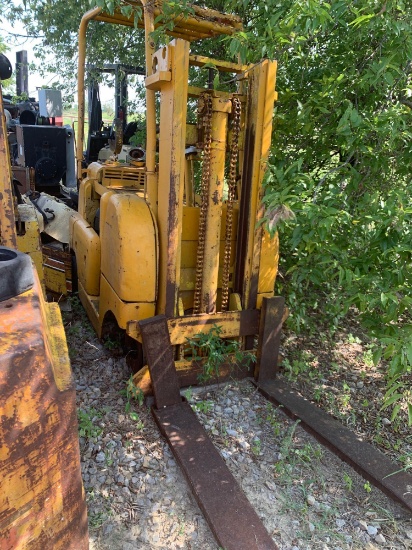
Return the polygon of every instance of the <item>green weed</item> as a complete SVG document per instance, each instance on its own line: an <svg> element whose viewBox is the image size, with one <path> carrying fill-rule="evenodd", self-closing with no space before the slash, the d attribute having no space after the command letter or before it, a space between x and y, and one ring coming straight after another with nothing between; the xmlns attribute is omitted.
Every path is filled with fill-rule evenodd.
<svg viewBox="0 0 412 550"><path fill-rule="evenodd" d="M79 409L78 414L79 436L93 439L99 436L102 432L102 428L95 425L96 420L100 419L103 416L101 412L93 408L86 411Z"/></svg>
<svg viewBox="0 0 412 550"><path fill-rule="evenodd" d="M343 479L346 487L349 492L351 492L353 488L353 481L351 477L345 472L343 476Z"/></svg>
<svg viewBox="0 0 412 550"><path fill-rule="evenodd" d="M226 340L221 338L222 328L215 324L208 333L197 333L193 339L189 338L187 340L190 347L193 360L201 362L203 366L203 372L198 377L200 382L204 383L219 377L220 366L229 361L235 366L246 361L247 365L257 360L253 353L241 351L240 342L233 340Z"/></svg>

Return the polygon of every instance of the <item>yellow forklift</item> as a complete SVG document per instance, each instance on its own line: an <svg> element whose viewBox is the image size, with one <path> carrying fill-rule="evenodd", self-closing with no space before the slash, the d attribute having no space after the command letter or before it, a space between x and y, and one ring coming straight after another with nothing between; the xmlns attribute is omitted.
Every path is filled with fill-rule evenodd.
<svg viewBox="0 0 412 550"><path fill-rule="evenodd" d="M42 267L38 224L33 206L18 204L13 189L6 123L1 90L1 80L11 77L11 65L4 55L0 53L0 486L0 550L27 550L39 548L61 550L85 550L89 547L86 504L81 476L75 392L64 329L58 304L45 302L42 285Z"/></svg>
<svg viewBox="0 0 412 550"><path fill-rule="evenodd" d="M112 15L96 7L83 16L79 32L78 102L79 108L79 127L76 152L79 183L79 205L70 222L71 248L76 257L79 297L99 337L105 333L105 328L114 324L141 350L142 337L138 322L159 315L166 316L172 344L175 348L176 367L182 378L194 370L194 363L187 355L187 341L216 327L220 337L241 339L243 350L253 350L260 333L257 371L264 362L276 365L276 357L268 357L274 351L261 347L280 322L283 300L272 302L278 262L278 238L269 235L261 221L264 215L262 182L271 141L273 109L275 100L276 62L265 59L256 64L249 65L190 54L190 43L222 35L231 36L242 30L240 18L192 5L189 15L176 17L166 45L156 48L153 37L161 12L156 3L141 0L129 2L141 15L137 24L145 29L146 146L144 153L130 151L129 163L120 163L115 158L121 147L121 125L115 120L116 135L112 142L113 157L104 163L94 162L84 168L84 144L86 33L90 21L135 27L134 12L129 17L116 9ZM211 67L224 76L230 74L224 89L192 85L189 76ZM137 366L142 367L145 362L140 355Z"/></svg>

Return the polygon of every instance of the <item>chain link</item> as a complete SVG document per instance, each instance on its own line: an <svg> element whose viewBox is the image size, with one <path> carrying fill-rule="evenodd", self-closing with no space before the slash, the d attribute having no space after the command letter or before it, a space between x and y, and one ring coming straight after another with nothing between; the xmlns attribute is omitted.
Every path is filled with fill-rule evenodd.
<svg viewBox="0 0 412 550"><path fill-rule="evenodd" d="M233 223L233 206L236 194L236 189L237 167L239 148L239 140L241 113L241 104L240 99L236 96L232 96L232 132L230 150L229 172L228 183L228 194L226 216L226 229L225 234L224 257L222 280L221 307L221 311L227 311L228 307L230 266L231 252L232 227Z"/></svg>
<svg viewBox="0 0 412 550"><path fill-rule="evenodd" d="M196 275L193 311L195 314L200 313L202 284L204 263L205 247L205 240L206 224L208 213L210 177L211 155L212 129L212 95L206 91L200 96L198 110L198 116L201 121L201 125L204 129L203 150L203 159L201 185L201 202L199 220L199 231L196 268Z"/></svg>

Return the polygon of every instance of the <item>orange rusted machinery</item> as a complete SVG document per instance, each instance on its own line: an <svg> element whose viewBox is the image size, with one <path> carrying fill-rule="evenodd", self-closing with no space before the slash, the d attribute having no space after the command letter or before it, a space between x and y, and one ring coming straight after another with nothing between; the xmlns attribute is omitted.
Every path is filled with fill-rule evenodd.
<svg viewBox="0 0 412 550"><path fill-rule="evenodd" d="M29 550L33 549L86 550L88 546L87 512L81 477L75 393L64 330L58 304L45 302L38 275L29 256L16 250L18 244L12 183L4 112L0 85L0 488L0 550ZM8 67L5 59L0 59L0 67ZM8 71L0 75L0 80L7 78Z"/></svg>
<svg viewBox="0 0 412 550"><path fill-rule="evenodd" d="M78 213L71 218L71 246L77 261L79 296L99 336L103 335L106 325L115 323L140 347L142 340L138 322L161 313L168 318L171 341L176 347L177 367L182 376L193 371L194 366L187 353L187 339L209 331L216 325L222 338L242 338L242 349L253 350L255 334L269 334L280 308L273 301L278 259L278 239L270 237L261 221L264 215L262 182L271 141L273 109L275 100L276 61L265 60L253 66L190 54L190 42L220 35L231 35L242 30L239 17L193 6L189 15L176 17L172 30L166 31L174 39L157 50L152 35L162 13L155 3L139 0L128 3L138 11L127 16L120 10L108 15L97 7L83 16L79 33L79 133L77 137L77 166L80 179ZM146 140L145 159L138 155L127 164L116 162L116 156L104 164L95 162L83 169L84 115L85 109L84 90L87 24L92 20L134 27L136 22L145 29L146 61ZM190 76L194 71L198 75L209 67L223 75L232 74L224 90L191 85ZM269 361L270 351L258 348L258 371L263 355ZM114 153L120 148L114 143Z"/></svg>

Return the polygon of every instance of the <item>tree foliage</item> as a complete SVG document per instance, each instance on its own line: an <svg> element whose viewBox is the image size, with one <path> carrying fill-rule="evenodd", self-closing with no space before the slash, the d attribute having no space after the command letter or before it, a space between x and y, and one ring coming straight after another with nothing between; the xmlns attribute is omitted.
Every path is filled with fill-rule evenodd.
<svg viewBox="0 0 412 550"><path fill-rule="evenodd" d="M405 375L410 372L412 363L411 320L411 191L411 111L412 7L401 1L384 2L339 0L331 3L314 1L300 2L294 0L254 4L244 1L246 32L228 45L232 52L240 51L244 58L253 61L258 56L276 57L279 62L278 84L279 100L277 105L271 167L268 177L266 199L269 223L285 205L295 213L295 222L287 223L282 232L283 281L281 287L289 302L295 328L316 325L321 317L334 328L351 307L356 309L363 324L377 341L376 362L382 356L389 361L387 404L396 395L400 400L399 384L407 391ZM400 405L395 398L395 414ZM412 420L412 409L409 404L409 419Z"/></svg>

